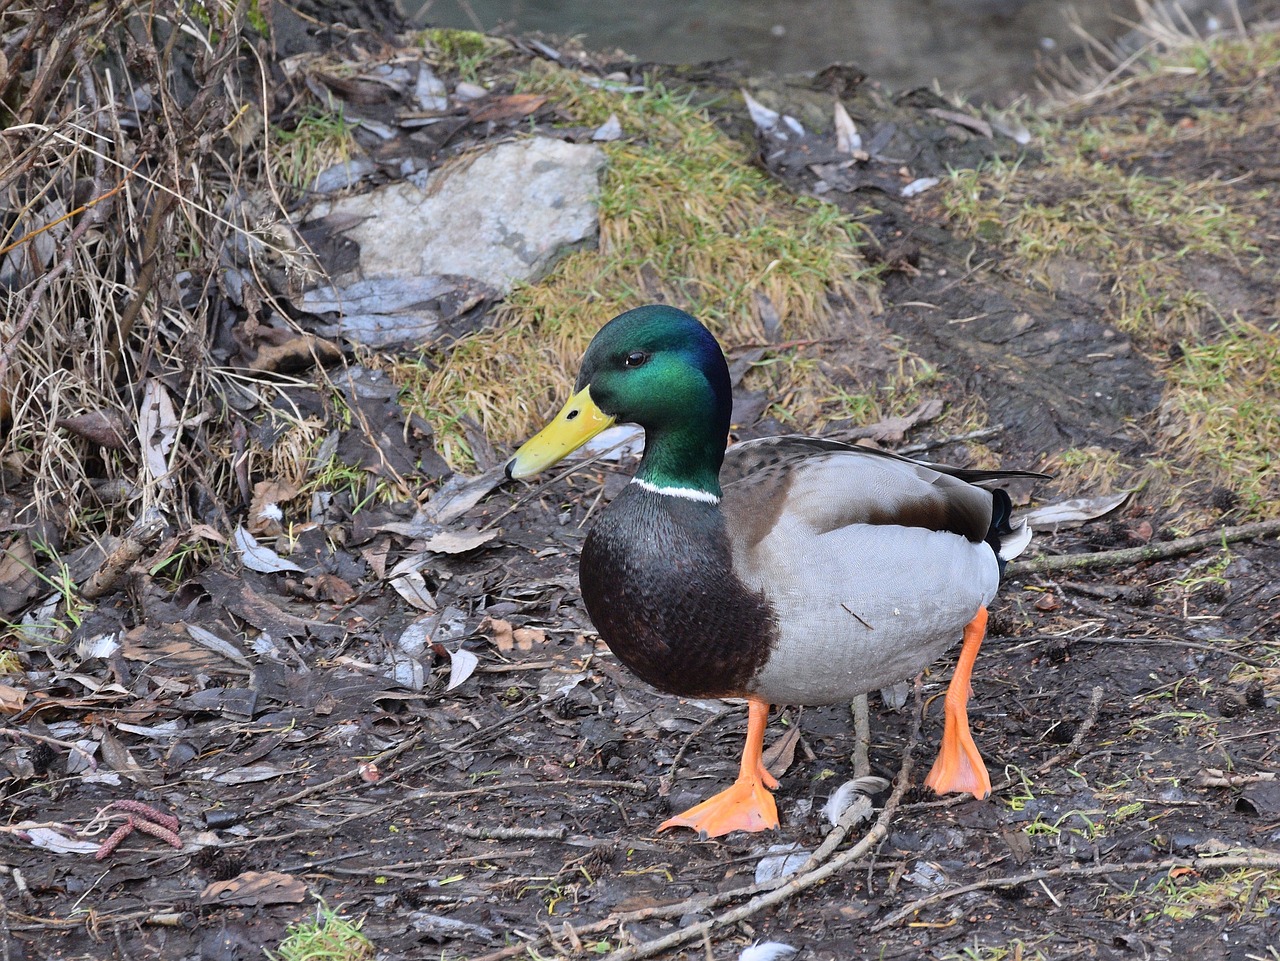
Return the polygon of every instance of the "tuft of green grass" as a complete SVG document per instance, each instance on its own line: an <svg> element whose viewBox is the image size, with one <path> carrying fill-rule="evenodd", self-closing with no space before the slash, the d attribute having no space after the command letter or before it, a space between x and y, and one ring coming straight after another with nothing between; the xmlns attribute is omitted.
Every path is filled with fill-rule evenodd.
<svg viewBox="0 0 1280 961"><path fill-rule="evenodd" d="M1227 871L1212 878L1190 869L1175 868L1157 880L1148 893L1157 902L1156 908L1139 919L1148 922L1163 916L1178 921L1197 918L1215 921L1227 920L1237 922L1266 916L1274 904L1280 903L1280 872L1245 868Z"/></svg>
<svg viewBox="0 0 1280 961"><path fill-rule="evenodd" d="M336 164L345 162L358 150L352 133L353 127L348 124L342 111L327 111L315 106L309 106L290 127L276 126L272 128L272 143L269 153L282 181L294 189L301 190L310 186L318 174Z"/></svg>
<svg viewBox="0 0 1280 961"><path fill-rule="evenodd" d="M975 936L973 943L953 951L938 956L941 961L1046 961L1047 956L1039 950L1019 939L997 944L981 944Z"/></svg>
<svg viewBox="0 0 1280 961"><path fill-rule="evenodd" d="M1183 346L1181 362L1171 365L1165 403L1164 441L1170 448L1187 450L1211 482L1228 488L1240 495L1243 509L1251 515L1269 511L1280 495L1280 416L1280 325L1265 327L1245 322L1234 322L1218 340Z"/></svg>
<svg viewBox="0 0 1280 961"><path fill-rule="evenodd" d="M760 315L762 300L777 313L788 338L815 334L825 329L837 300L869 312L877 307L874 276L859 254L861 227L830 204L790 196L753 165L747 147L723 134L701 108L657 83L632 95L590 84L573 72L539 62L520 78L519 89L549 96L574 126L598 125L615 113L627 137L604 147L609 161L599 198L600 249L572 252L542 282L516 289L497 312L495 326L458 342L443 356L427 355L392 369L408 401L426 416L455 466L465 466L468 451L457 421L466 417L494 441L509 442L525 437L567 396L583 351L595 331L614 314L649 302L668 302L694 313L729 346L765 340ZM784 390L797 381L783 375ZM793 377L807 376L801 364Z"/></svg>
<svg viewBox="0 0 1280 961"><path fill-rule="evenodd" d="M1052 455L1041 469L1053 475L1060 491L1082 495L1106 494L1116 490L1134 486L1133 479L1134 466L1123 461L1121 453L1094 446L1078 448L1069 448Z"/></svg>
<svg viewBox="0 0 1280 961"><path fill-rule="evenodd" d="M353 922L324 905L318 907L316 919L290 925L288 932L275 951L265 950L265 954L270 961L370 961L377 955L373 943L361 930L362 922Z"/></svg>
<svg viewBox="0 0 1280 961"><path fill-rule="evenodd" d="M1265 238L1274 233L1275 190L1263 180L1228 176L1222 158L1247 157L1268 140L1277 104L1275 77L1280 70L1280 35L1273 32L1242 39L1165 38L1163 51L1134 76L1057 105L1038 125L1042 156L953 174L941 202L956 229L1008 253L1000 269L1025 282L1092 301L1102 319L1125 332L1167 377L1167 392L1153 428L1159 449L1139 466L1123 464L1119 455L1095 448L1062 453L1051 467L1063 489L1093 490L1121 485L1143 489L1147 499L1163 498L1183 529L1221 522L1202 505L1209 487L1220 486L1239 495L1242 518L1274 515L1280 487L1274 461L1280 442L1280 335L1268 309L1277 276Z"/></svg>
<svg viewBox="0 0 1280 961"><path fill-rule="evenodd" d="M984 169L954 171L942 203L949 217L964 232L1012 252L1023 279L1048 289L1057 288L1065 260L1083 264L1110 293L1110 322L1145 345L1156 345L1209 331L1218 319L1212 292L1186 284L1189 264L1228 260L1257 254L1253 240L1258 218L1230 205L1227 188L1213 177L1193 183L1121 169L1113 164L1081 156L1071 144L1077 135L1061 129L1052 135L1043 166L1032 173L1025 165L998 161Z"/></svg>

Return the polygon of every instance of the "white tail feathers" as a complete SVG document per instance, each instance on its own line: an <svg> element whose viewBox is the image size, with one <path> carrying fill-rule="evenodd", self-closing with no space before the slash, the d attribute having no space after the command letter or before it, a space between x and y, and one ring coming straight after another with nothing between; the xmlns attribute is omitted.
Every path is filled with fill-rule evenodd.
<svg viewBox="0 0 1280 961"><path fill-rule="evenodd" d="M1002 535L1000 539L1000 548L997 554L1001 560L1008 561L1017 557L1026 549L1032 538L1032 530L1024 519L1011 533Z"/></svg>

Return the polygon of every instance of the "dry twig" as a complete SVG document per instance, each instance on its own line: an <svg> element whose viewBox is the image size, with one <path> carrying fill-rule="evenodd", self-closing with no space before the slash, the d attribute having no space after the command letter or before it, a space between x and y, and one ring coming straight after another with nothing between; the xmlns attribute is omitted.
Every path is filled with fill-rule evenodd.
<svg viewBox="0 0 1280 961"><path fill-rule="evenodd" d="M1102 567L1125 566L1182 556L1196 551L1239 541L1266 538L1280 535L1280 520L1269 520L1238 526L1224 528L1170 541L1153 543L1133 548L1093 553L1035 557L1010 563L1006 568L1006 577L1065 570L1088 569Z"/></svg>
<svg viewBox="0 0 1280 961"><path fill-rule="evenodd" d="M1015 887L1057 877L1086 877L1125 873L1138 873L1188 868L1200 873L1211 870L1234 869L1256 869L1271 870L1280 869L1280 856L1210 856L1191 858L1174 858L1157 861L1130 862L1117 864L1070 865L1058 868L1038 870L1019 875L984 880L944 890L914 901L894 912L871 927L871 933L882 931L932 905L975 891Z"/></svg>

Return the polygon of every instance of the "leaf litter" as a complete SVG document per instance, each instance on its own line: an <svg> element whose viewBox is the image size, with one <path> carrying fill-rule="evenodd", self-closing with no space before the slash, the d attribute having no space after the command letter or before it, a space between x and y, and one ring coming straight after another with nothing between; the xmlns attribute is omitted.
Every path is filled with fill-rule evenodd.
<svg viewBox="0 0 1280 961"><path fill-rule="evenodd" d="M412 512L376 485L416 492L446 477L429 432L405 416L383 430L393 394L302 379L267 347L312 342L265 332L228 313L220 318L223 358L248 372L264 355L280 379L218 382L227 410L275 413L242 433L216 434L200 386L171 370L138 379L138 408L93 407L60 422L83 441L116 451L130 418L137 424L136 465L155 491L192 491L191 501L167 500L171 526L160 543L141 537L121 576L130 589L87 605L59 576L72 529L28 528L10 538L1 579L8 614L28 619L3 648L15 657L0 688L7 823L0 835L14 895L3 922L29 955L71 957L101 957L107 930L125 953L196 953L206 932L236 927L249 957L278 940L314 896L369 916L364 930L387 954L504 957L639 952L700 923L721 956L785 957L795 944L814 957L943 957L972 945L1029 944L1046 957L1115 950L1157 958L1222 944L1250 949L1278 940L1269 879L1280 869L1271 743L1277 700L1275 541L1257 539L1208 556L1082 571L1073 582L1029 571L1005 585L975 677L975 735L1003 777L992 802L937 801L904 783L886 788L933 750L939 728L936 704L916 745L914 710L874 712L870 778L850 781L851 725L845 708L786 710L770 736L784 826L776 838L731 837L710 845L654 832L662 817L735 775L741 707L679 702L632 680L596 639L577 598L574 560L594 505L624 484L632 459L594 461L572 475L524 489L501 485L500 469L445 481ZM1111 498L1064 506L1073 525L1039 537L1036 549L1063 555L1098 551L1145 523L1157 538L1177 537L1171 520L1140 501ZM511 93L453 118L469 125L534 121L550 105ZM349 497L317 478L324 448L344 447L365 472ZM931 426L934 408L873 425L890 444ZM330 432L332 390L366 418L362 426ZM780 111L764 133L793 147L812 135ZM870 817L872 846L839 849L853 825ZM837 153L857 152L853 121L839 123ZM1196 886L1217 887L1193 914L1178 910ZM933 117L983 134L981 126L933 107ZM941 692L948 672L933 669L923 693ZM418 72L413 89L432 99L443 95ZM668 955L702 956L696 940ZM186 548L201 553L189 570L178 562Z"/></svg>

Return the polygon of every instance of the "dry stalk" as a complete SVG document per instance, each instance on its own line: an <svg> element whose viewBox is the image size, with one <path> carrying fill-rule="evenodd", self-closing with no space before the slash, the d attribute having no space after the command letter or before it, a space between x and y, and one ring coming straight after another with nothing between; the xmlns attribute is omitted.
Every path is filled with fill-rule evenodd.
<svg viewBox="0 0 1280 961"><path fill-rule="evenodd" d="M1142 873L1187 868L1200 873L1213 870L1236 869L1254 869L1273 870L1280 869L1280 856L1268 855L1253 856L1210 856L1108 864L1073 865L1057 868L1038 870L1018 875L989 879L951 888L911 902L873 925L869 932L876 933L894 925L930 906L976 891L1015 887L1058 877L1091 877L1122 873Z"/></svg>
<svg viewBox="0 0 1280 961"><path fill-rule="evenodd" d="M1037 557L1010 563L1006 569L1006 576L1019 576L1056 571L1125 566L1182 556L1199 550L1241 541L1280 536L1280 520L1268 520L1237 526L1224 528L1174 540L1118 550L1092 553Z"/></svg>
<svg viewBox="0 0 1280 961"><path fill-rule="evenodd" d="M279 190L261 191L248 173L269 165L271 119L249 102L240 74L257 72L250 89L267 105L275 101L264 66L241 56L252 40L244 25L248 3L219 4L209 10L216 24L190 19L189 6L167 0L123 0L119 3L34 5L15 14L0 70L0 106L18 104L0 140L0 212L11 229L0 237L0 413L7 422L0 452L30 506L19 520L49 523L69 547L78 546L76 536L126 531L150 508L162 509L180 527L234 510L252 485L250 467L264 444L243 428L246 406L229 402L247 395L264 410L288 387L266 373L215 362L212 337L225 335L227 316L289 318L287 307L273 300L277 278L259 264L268 257L297 274L298 253ZM123 425L141 424L144 399L165 393L174 407L162 470L156 471L158 440L122 429L108 445L67 426L88 418ZM263 118L259 136L237 142L228 119L245 113ZM318 433L311 425L280 456L292 464ZM221 290L229 267L238 271L234 296ZM276 405L270 416L289 424L287 405ZM118 579L108 575L90 589L107 592ZM269 447L267 469L276 467L277 451ZM194 89L180 88L182 77L195 77Z"/></svg>

